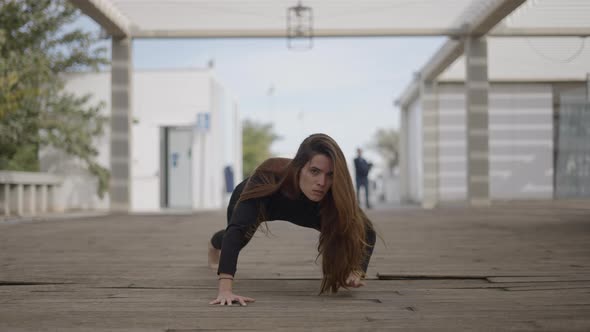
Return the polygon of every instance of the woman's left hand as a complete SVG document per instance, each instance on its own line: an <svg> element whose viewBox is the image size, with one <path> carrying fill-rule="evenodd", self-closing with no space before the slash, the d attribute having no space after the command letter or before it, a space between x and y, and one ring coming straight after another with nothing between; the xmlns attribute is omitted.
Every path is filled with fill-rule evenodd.
<svg viewBox="0 0 590 332"><path fill-rule="evenodd" d="M346 285L347 287L358 288L366 285L364 281L363 280L363 273L358 271L353 271L348 277L346 281Z"/></svg>

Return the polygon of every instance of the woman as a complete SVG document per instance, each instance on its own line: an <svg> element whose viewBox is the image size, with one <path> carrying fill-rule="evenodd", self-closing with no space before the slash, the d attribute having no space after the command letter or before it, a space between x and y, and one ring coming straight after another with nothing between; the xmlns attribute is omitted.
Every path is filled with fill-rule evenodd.
<svg viewBox="0 0 590 332"><path fill-rule="evenodd" d="M219 286L218 297L209 304L231 305L233 301L244 305L255 300L234 294L232 288L239 251L247 244L262 221L285 220L304 227L314 228L320 231L318 250L322 258L323 277L320 292L337 292L340 287L356 287L364 286L363 279L374 247L375 235L372 224L358 205L345 158L340 148L334 140L325 134L314 134L305 139L300 146L294 159L276 158L268 159L257 168L252 176L241 183L236 187L230 200L227 213L228 221L227 228L214 234L209 247L209 261L211 266L218 265Z"/></svg>

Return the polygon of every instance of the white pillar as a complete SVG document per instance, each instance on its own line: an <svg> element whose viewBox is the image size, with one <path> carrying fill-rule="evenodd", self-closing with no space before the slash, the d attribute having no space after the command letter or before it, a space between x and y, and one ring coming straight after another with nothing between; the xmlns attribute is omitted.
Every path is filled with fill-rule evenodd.
<svg viewBox="0 0 590 332"><path fill-rule="evenodd" d="M477 38L467 38L465 47L466 69L466 111L467 174L467 199L470 205L480 206L490 204L489 181L489 141L488 118L488 93L489 89L487 59L487 43L485 37Z"/></svg>
<svg viewBox="0 0 590 332"><path fill-rule="evenodd" d="M422 139L423 151L423 188L422 207L430 209L435 207L438 203L438 188L439 184L438 175L438 161L439 157L438 146L439 137L438 132L438 109L436 93L436 86L434 82L430 81L422 81L421 86L420 97L422 109Z"/></svg>
<svg viewBox="0 0 590 332"><path fill-rule="evenodd" d="M48 185L41 185L40 190L40 212L42 213L46 213L47 211L47 205Z"/></svg>
<svg viewBox="0 0 590 332"><path fill-rule="evenodd" d="M9 183L5 183L4 186L4 208L5 216L10 216L11 207L10 192L10 185Z"/></svg>
<svg viewBox="0 0 590 332"><path fill-rule="evenodd" d="M131 205L131 127L132 108L131 104L132 96L132 38L122 38L112 37L111 90L111 157L110 164L111 168L110 195L110 207L112 211L123 212L129 212Z"/></svg>
<svg viewBox="0 0 590 332"><path fill-rule="evenodd" d="M406 106L400 106L400 128L399 151L399 179L400 201L402 203L406 203L410 201L409 188L409 173L408 168L409 158L408 149L409 137L408 139L409 131L408 110Z"/></svg>
<svg viewBox="0 0 590 332"><path fill-rule="evenodd" d="M27 208L27 212L32 216L36 216L36 186L33 184L29 184L25 186L25 196Z"/></svg>
<svg viewBox="0 0 590 332"><path fill-rule="evenodd" d="M16 202L16 211L18 216L22 216L23 214L23 185L21 184L17 184L15 188L15 193L16 199L15 204Z"/></svg>

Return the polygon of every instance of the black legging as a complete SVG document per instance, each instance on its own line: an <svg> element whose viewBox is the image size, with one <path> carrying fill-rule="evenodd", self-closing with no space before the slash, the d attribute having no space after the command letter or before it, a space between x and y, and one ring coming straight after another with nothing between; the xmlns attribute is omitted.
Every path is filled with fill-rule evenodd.
<svg viewBox="0 0 590 332"><path fill-rule="evenodd" d="M238 201L242 191L245 186L247 179L246 179L236 186L237 187L233 190L227 209L227 224L231 223L231 220L235 205ZM220 250L222 247L223 237L225 233L225 229L222 229L214 234L211 239L211 243L213 247ZM245 246L249 242L250 238L247 238L245 243L242 245Z"/></svg>
<svg viewBox="0 0 590 332"><path fill-rule="evenodd" d="M360 192L361 187L364 187L365 199L365 203L367 208L371 207L369 199L369 185L370 185L369 181L367 177L356 177L357 201L360 207L361 203Z"/></svg>

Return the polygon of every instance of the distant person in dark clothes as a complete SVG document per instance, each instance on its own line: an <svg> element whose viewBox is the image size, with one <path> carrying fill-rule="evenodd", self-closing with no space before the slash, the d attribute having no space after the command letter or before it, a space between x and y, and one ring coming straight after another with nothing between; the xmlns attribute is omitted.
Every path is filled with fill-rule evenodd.
<svg viewBox="0 0 590 332"><path fill-rule="evenodd" d="M262 163L251 176L238 185L232 194L227 211L228 224L226 229L213 234L209 246L209 265L217 270L219 280L218 297L209 304L230 305L235 302L245 305L255 299L234 294L232 286L236 271L239 252L250 240L261 223L274 220L284 220L303 227L314 228L320 232L318 249L321 256L323 278L319 292L337 292L340 287L358 287L365 286L363 280L372 254L376 236L371 222L359 207L355 199L352 181L344 155L335 141L325 134L315 134L305 138L293 159L281 158L271 158Z"/></svg>
<svg viewBox="0 0 590 332"><path fill-rule="evenodd" d="M365 197L365 201L367 209L370 209L371 207L369 199L369 184L368 175L373 165L373 164L366 161L362 156L362 149L358 148L357 151L357 156L354 160L355 171L356 177L356 185L357 201L360 206L360 191L361 187L364 187Z"/></svg>

